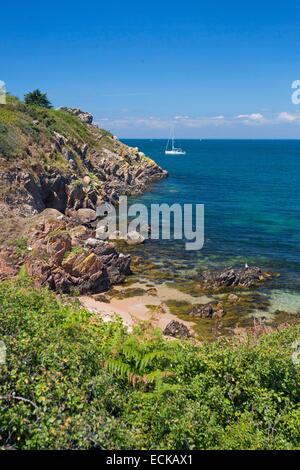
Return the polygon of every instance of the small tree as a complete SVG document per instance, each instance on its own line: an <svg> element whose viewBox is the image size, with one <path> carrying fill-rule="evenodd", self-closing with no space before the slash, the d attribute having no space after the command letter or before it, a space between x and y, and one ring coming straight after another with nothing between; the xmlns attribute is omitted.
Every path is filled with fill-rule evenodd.
<svg viewBox="0 0 300 470"><path fill-rule="evenodd" d="M47 95L46 93L42 93L39 89L37 89L33 91L28 93L24 96L24 100L26 105L34 105L45 108L52 108L51 102L48 100Z"/></svg>

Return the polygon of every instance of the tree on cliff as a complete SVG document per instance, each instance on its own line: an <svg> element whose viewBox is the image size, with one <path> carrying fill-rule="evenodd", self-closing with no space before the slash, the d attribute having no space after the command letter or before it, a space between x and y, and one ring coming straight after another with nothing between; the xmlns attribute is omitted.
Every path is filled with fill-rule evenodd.
<svg viewBox="0 0 300 470"><path fill-rule="evenodd" d="M52 108L51 102L48 100L47 95L46 93L42 93L39 89L37 89L33 91L28 93L24 96L24 100L26 105L34 105L45 108Z"/></svg>

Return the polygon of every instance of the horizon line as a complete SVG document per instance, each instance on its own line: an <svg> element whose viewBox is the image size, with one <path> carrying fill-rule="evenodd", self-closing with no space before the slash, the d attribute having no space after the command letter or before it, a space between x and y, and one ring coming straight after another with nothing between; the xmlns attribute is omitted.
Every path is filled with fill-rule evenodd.
<svg viewBox="0 0 300 470"><path fill-rule="evenodd" d="M256 140L263 141L300 141L300 137L298 138L198 138L192 137L194 138L186 138L188 137L181 138L179 137L175 139L178 140L184 140L207 141L222 141L226 140L231 141L258 141ZM167 140L170 138L168 137L121 137L117 136L118 141L119 140Z"/></svg>

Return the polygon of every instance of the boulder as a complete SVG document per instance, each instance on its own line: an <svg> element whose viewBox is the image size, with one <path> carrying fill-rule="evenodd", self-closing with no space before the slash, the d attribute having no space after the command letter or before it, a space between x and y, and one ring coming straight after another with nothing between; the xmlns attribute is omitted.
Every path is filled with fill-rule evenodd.
<svg viewBox="0 0 300 470"><path fill-rule="evenodd" d="M72 245L77 245L81 243L79 242L86 240L88 237L89 239L89 230L83 225L78 225L74 227L69 229L69 233L71 237L72 243Z"/></svg>
<svg viewBox="0 0 300 470"><path fill-rule="evenodd" d="M117 258L113 259L110 265L107 269L108 274L112 284L118 284L124 281L126 275L130 275L131 273L130 267L131 259L130 255L126 255L122 253L120 253Z"/></svg>
<svg viewBox="0 0 300 470"><path fill-rule="evenodd" d="M164 335L169 336L182 338L182 339L191 337L192 336L190 331L188 327L183 323L176 320L173 320L168 323L163 332Z"/></svg>
<svg viewBox="0 0 300 470"><path fill-rule="evenodd" d="M130 245L138 245L144 243L145 239L141 234L136 231L132 231L128 233L125 239L127 244Z"/></svg>
<svg viewBox="0 0 300 470"><path fill-rule="evenodd" d="M205 271L200 274L199 281L201 285L204 289L229 289L241 287L244 288L248 288L256 286L270 276L268 273L264 272L258 267L254 267L252 268L241 268L237 269L231 268L220 271Z"/></svg>
<svg viewBox="0 0 300 470"><path fill-rule="evenodd" d="M98 239L103 240L107 238L108 236L108 225L106 224L101 224L103 225L98 225L96 229L95 236Z"/></svg>
<svg viewBox="0 0 300 470"><path fill-rule="evenodd" d="M92 209L84 208L80 208L82 209L78 209L75 213L74 216L79 223L83 224L87 224L95 220L96 220L96 211L95 211Z"/></svg>
<svg viewBox="0 0 300 470"><path fill-rule="evenodd" d="M125 238L123 234L118 230L114 230L116 231L109 232L108 237L108 239L113 241L120 240L124 240Z"/></svg>
<svg viewBox="0 0 300 470"><path fill-rule="evenodd" d="M56 209L48 208L47 208L44 210L39 214L35 216L36 217L32 219L32 225L33 227L39 224L47 224L51 222L64 220L60 217L64 215Z"/></svg>
<svg viewBox="0 0 300 470"><path fill-rule="evenodd" d="M46 261L39 259L35 259L29 258L26 262L26 269L28 273L36 282L40 286L47 286L51 288L51 289L55 289L55 285L53 277L52 269Z"/></svg>
<svg viewBox="0 0 300 470"><path fill-rule="evenodd" d="M113 244L91 237L92 231L83 226L73 227L74 222L66 218L62 220L57 220L57 212L55 211L51 218L37 216L36 224L31 225L28 240L32 251L27 253L24 260L29 273L34 277L37 284L41 286L47 285L53 290L65 293L93 294L107 290L114 284L123 282L126 275L131 273L130 268L131 256L118 253Z"/></svg>
<svg viewBox="0 0 300 470"><path fill-rule="evenodd" d="M202 318L217 318L215 317L221 318L225 314L221 303L219 302L212 302L205 305L195 305L189 313L189 315Z"/></svg>
<svg viewBox="0 0 300 470"><path fill-rule="evenodd" d="M95 247L100 245L105 242L96 238L88 238L85 242L85 246L90 247Z"/></svg>

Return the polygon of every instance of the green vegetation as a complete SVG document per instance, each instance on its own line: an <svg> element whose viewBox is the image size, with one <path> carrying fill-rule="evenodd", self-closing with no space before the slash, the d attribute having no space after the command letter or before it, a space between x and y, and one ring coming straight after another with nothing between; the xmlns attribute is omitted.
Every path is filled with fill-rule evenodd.
<svg viewBox="0 0 300 470"><path fill-rule="evenodd" d="M45 108L51 108L52 106L50 102L47 97L47 93L43 93L38 89L28 93L24 96L24 101L26 105L33 105Z"/></svg>
<svg viewBox="0 0 300 470"><path fill-rule="evenodd" d="M300 449L299 367L292 362L293 342L299 338L300 327L296 325L261 337L251 336L241 344L229 339L201 345L194 344L190 341L166 341L158 331L144 325L138 327L129 335L119 322L105 323L95 314L80 309L78 305L59 301L54 294L44 289L36 290L23 269L17 282L4 282L0 284L0 339L5 342L7 350L6 364L1 365L0 392L0 445L4 448L31 449L230 449Z"/></svg>
<svg viewBox="0 0 300 470"><path fill-rule="evenodd" d="M130 385L141 387L143 390L152 389L153 383L156 388L161 386L165 378L176 375L172 371L165 368L170 365L171 357L165 349L157 349L155 341L148 343L143 341L143 337L139 339L138 334L127 336L123 344L119 344L115 350L112 350L112 358L107 359L103 364L112 374L121 379L127 380ZM159 368L154 368L158 361L162 366Z"/></svg>
<svg viewBox="0 0 300 470"><path fill-rule="evenodd" d="M79 254L84 253L85 250L84 247L80 246L73 246L71 249L71 250L65 252L64 257L64 262L69 261L70 261L70 258Z"/></svg>
<svg viewBox="0 0 300 470"><path fill-rule="evenodd" d="M23 236L22 236L18 238L17 239L10 242L9 245L15 246L16 247L16 251L15 254L17 257L21 257L23 254L27 252L27 238Z"/></svg>
<svg viewBox="0 0 300 470"><path fill-rule="evenodd" d="M67 171L69 167L68 161L58 148L52 148L51 154L49 150L56 139L55 133L62 135L67 141L81 145L86 144L100 151L105 146L113 146L114 142L110 133L102 129L98 132L89 128L77 117L62 109L53 109L46 95L37 90L26 94L23 102L13 95L7 94L7 104L0 104L0 155L8 161L12 161L16 158L21 159L23 165L27 164L42 163L57 168L62 171ZM85 169L80 159L74 155L76 165L83 173ZM27 147L35 145L34 156L29 152Z"/></svg>

